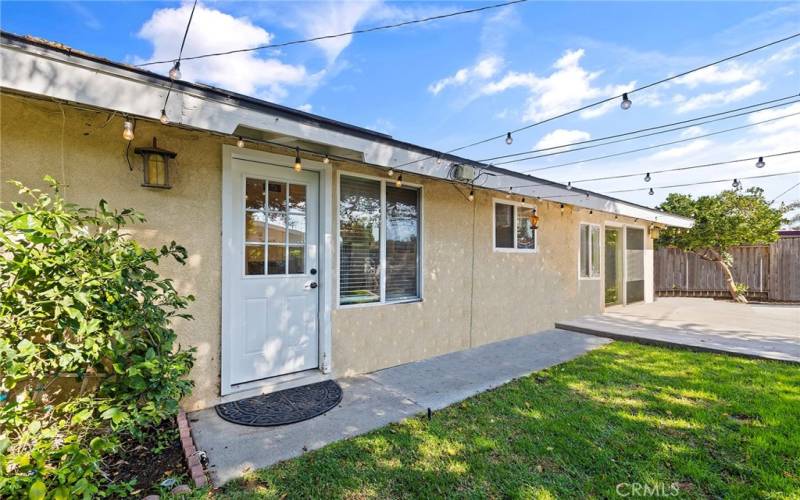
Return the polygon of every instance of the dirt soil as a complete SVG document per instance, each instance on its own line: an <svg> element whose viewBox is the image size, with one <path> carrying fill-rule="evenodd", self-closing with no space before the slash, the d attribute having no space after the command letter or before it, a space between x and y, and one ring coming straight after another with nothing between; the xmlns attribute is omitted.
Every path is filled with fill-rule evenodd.
<svg viewBox="0 0 800 500"><path fill-rule="evenodd" d="M107 465L105 469L114 483L121 484L135 479L133 495L142 496L162 493L159 489L160 483L167 478L174 478L178 481L174 485L187 484L189 475L184 458L176 422L172 419L168 419L158 428L149 433L141 443L130 437L123 439L118 453L106 460Z"/></svg>

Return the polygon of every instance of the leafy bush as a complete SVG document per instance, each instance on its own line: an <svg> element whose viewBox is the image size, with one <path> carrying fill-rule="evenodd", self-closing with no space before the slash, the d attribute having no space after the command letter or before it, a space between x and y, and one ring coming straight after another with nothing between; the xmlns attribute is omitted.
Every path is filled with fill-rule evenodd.
<svg viewBox="0 0 800 500"><path fill-rule="evenodd" d="M128 434L139 437L178 411L178 401L190 392L192 383L184 378L193 365L193 350L181 350L169 322L174 318L191 319L183 311L194 297L179 295L170 280L161 277L153 268L162 258L172 258L183 264L188 253L174 242L157 250L142 247L121 229L127 224L145 221L142 215L130 209L114 212L102 199L96 209L82 208L64 201L54 180L46 178L54 190L52 195L14 183L25 200L0 209L0 473L0 497L70 498L121 493L103 472L103 459L118 448L120 436Z"/></svg>

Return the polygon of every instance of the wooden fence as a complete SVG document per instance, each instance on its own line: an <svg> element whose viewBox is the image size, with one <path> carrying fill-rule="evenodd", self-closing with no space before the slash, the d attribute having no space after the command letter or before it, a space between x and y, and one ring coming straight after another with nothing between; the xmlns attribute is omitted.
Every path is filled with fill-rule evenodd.
<svg viewBox="0 0 800 500"><path fill-rule="evenodd" d="M777 301L800 301L800 237L785 237L772 244L736 247L731 250L734 259L733 274L736 282L746 284L748 288L747 297L755 299L762 299ZM675 248L656 249L654 262L655 292L661 296L726 296L728 292L723 273L716 263L704 260L695 254L681 251Z"/></svg>

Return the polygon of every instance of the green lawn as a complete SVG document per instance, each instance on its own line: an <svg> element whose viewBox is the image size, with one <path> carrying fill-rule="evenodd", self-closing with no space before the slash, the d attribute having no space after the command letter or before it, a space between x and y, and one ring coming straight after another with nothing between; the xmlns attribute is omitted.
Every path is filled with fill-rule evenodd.
<svg viewBox="0 0 800 500"><path fill-rule="evenodd" d="M491 497L549 498L554 497L617 497L617 484L624 483L619 492L630 495L635 482L680 497L771 498L800 498L800 366L616 342L569 363L529 376L434 414L430 422L424 415L312 452L233 482L216 494L223 498L287 498Z"/></svg>

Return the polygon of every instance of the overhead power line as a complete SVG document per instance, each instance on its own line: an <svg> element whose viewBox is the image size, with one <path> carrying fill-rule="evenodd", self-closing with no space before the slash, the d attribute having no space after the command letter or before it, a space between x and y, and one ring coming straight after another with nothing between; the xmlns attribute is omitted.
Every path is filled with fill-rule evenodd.
<svg viewBox="0 0 800 500"><path fill-rule="evenodd" d="M656 149L663 147L696 140L721 134L752 127L775 121L785 119L793 116L800 115L800 112L797 112L765 120L722 130L710 133L692 137L629 150L564 163L522 171L522 173L528 173L552 169L616 157L639 152ZM550 155L541 155L537 157L552 156ZM588 149L588 147L577 149Z"/></svg>
<svg viewBox="0 0 800 500"><path fill-rule="evenodd" d="M180 79L180 65L182 54L188 34L193 18L197 3L197 0L194 1L181 43L178 57L173 67L170 71L170 84L162 108L160 120L164 125L169 121L166 113L166 109L168 102L175 80Z"/></svg>
<svg viewBox="0 0 800 500"><path fill-rule="evenodd" d="M655 186L651 188L647 187L609 191L609 193L620 193L641 191L649 189L666 189L670 188L683 187L712 184L716 183L729 182L737 180L741 181L742 180L762 178L776 177L788 175L795 175L800 174L800 171L795 171L791 172L779 173L744 177L720 179L707 181L702 181L690 183L668 185L662 186Z"/></svg>
<svg viewBox="0 0 800 500"><path fill-rule="evenodd" d="M573 114L578 113L632 94L688 75L695 72L729 61L784 42L800 37L800 32L793 34L726 57L647 84L633 89L625 93L612 96L548 118L504 133L480 140L444 152L449 154L492 141L510 137L514 134ZM393 168L399 168L424 161L436 156L427 156L422 158L404 163Z"/></svg>
<svg viewBox="0 0 800 500"><path fill-rule="evenodd" d="M324 35L311 38L296 40L273 44L269 44L252 47L197 55L183 58L184 61L201 59L262 50L279 48L354 35L374 32L434 21L489 10L526 2L529 0L515 0L507 2L476 8L448 13L434 16L391 24L361 29L335 34ZM151 61L137 65L138 67L177 62L173 59L165 60Z"/></svg>
<svg viewBox="0 0 800 500"><path fill-rule="evenodd" d="M777 196L770 202L770 205L774 204L775 202L776 201L794 189L798 187L800 187L800 181L789 188L782 192Z"/></svg>
<svg viewBox="0 0 800 500"><path fill-rule="evenodd" d="M628 136L678 125L689 124L684 127L680 127L656 133L625 139L631 140L693 127L737 117L795 103L800 101L780 102L800 97L800 94L793 94L781 98L773 99L750 105L670 123L615 134L607 136L568 143L492 157L478 160L483 163L491 162L495 160L509 158L582 145ZM745 113L734 114L730 116L721 116L739 112L745 110L752 110ZM714 117L721 117L700 123L692 123ZM611 144L624 141L615 141L599 145ZM760 109L752 109L766 106ZM504 163L495 163L499 165ZM766 105L775 104L772 106Z"/></svg>

